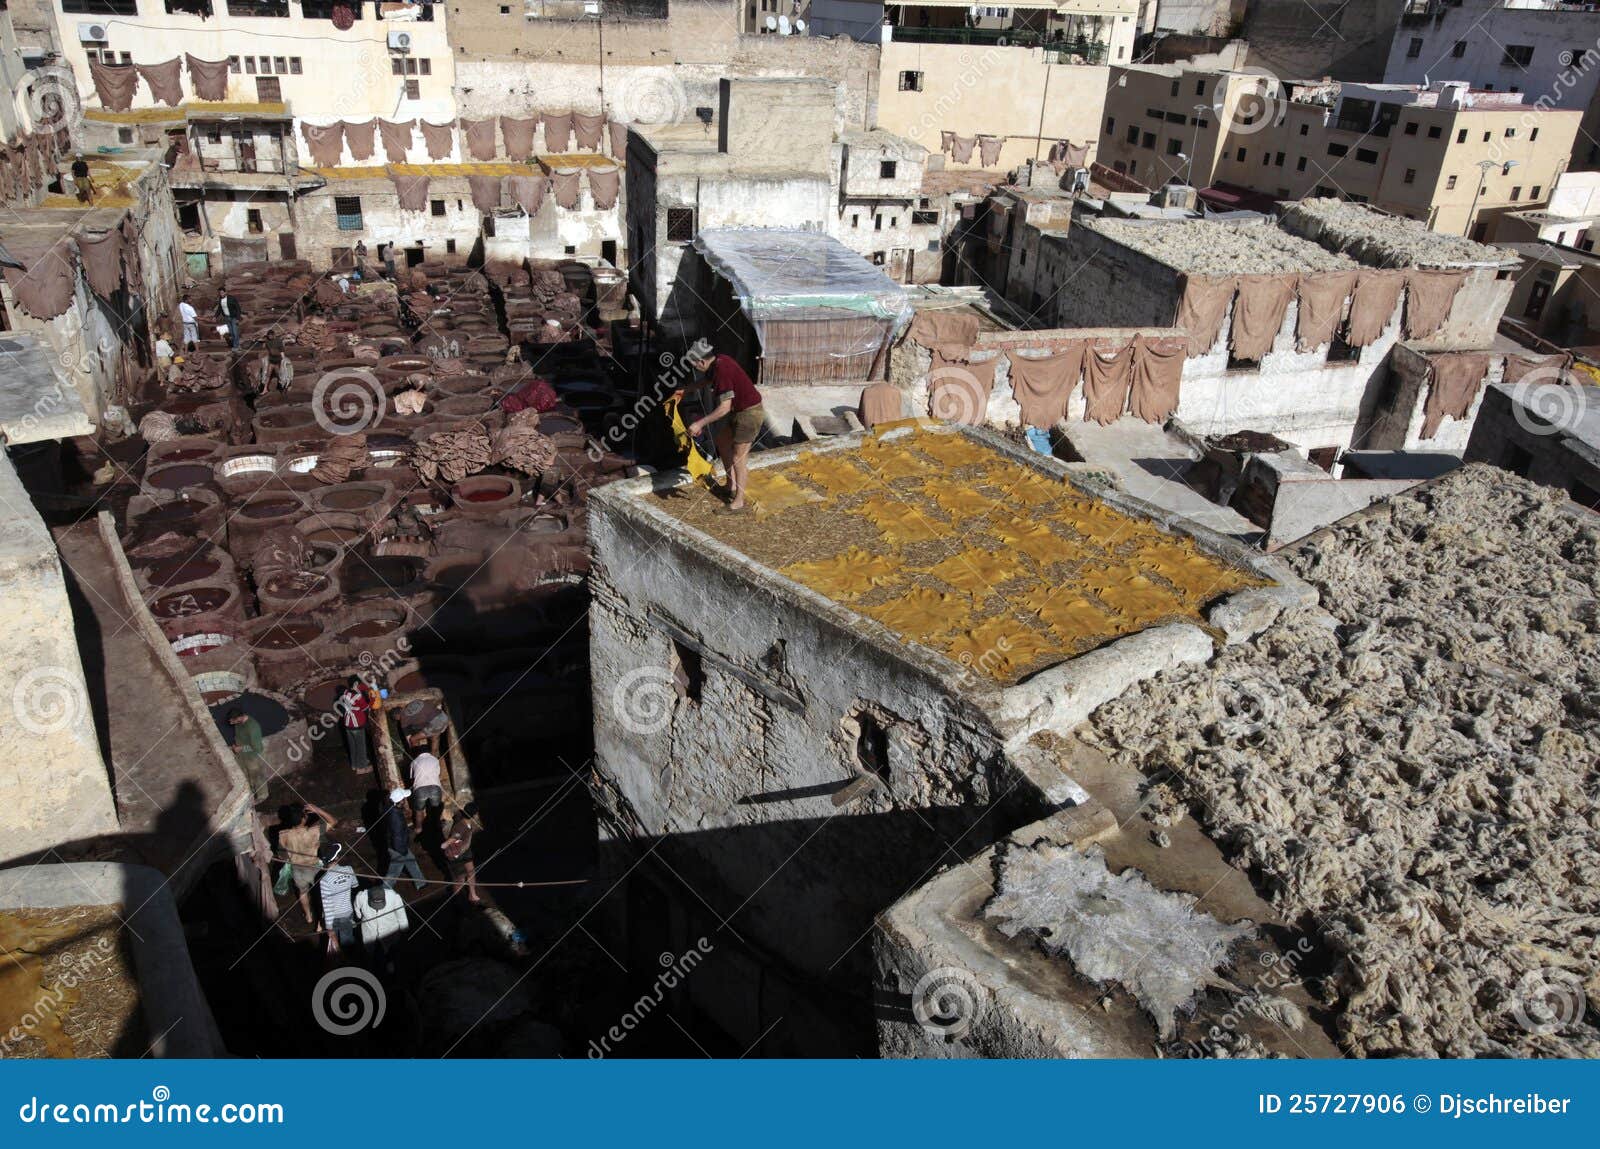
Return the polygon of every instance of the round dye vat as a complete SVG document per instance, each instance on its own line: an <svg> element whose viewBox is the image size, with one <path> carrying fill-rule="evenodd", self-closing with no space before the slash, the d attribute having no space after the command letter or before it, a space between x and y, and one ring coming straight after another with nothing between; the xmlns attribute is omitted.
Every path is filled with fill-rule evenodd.
<svg viewBox="0 0 1600 1149"><path fill-rule="evenodd" d="M565 532L568 526L567 522L562 518L546 515L537 515L521 522L517 528L521 533L534 535L557 534Z"/></svg>
<svg viewBox="0 0 1600 1149"><path fill-rule="evenodd" d="M514 489L510 483L504 484L486 484L464 492L457 488L457 495L467 501L480 503L500 501L509 497Z"/></svg>
<svg viewBox="0 0 1600 1149"><path fill-rule="evenodd" d="M146 475L146 481L150 486L162 489L174 490L198 486L211 480L214 473L213 466L195 463L175 463L171 465L161 465Z"/></svg>
<svg viewBox="0 0 1600 1149"><path fill-rule="evenodd" d="M210 506L209 504L180 500L161 504L141 516L136 525L158 524L171 524L191 519Z"/></svg>
<svg viewBox="0 0 1600 1149"><path fill-rule="evenodd" d="M205 580L215 575L222 568L219 560L190 554L177 556L152 564L147 571L148 579L152 586L167 587Z"/></svg>
<svg viewBox="0 0 1600 1149"><path fill-rule="evenodd" d="M219 587L208 586L161 596L149 607L156 618L174 618L187 617L217 610L226 604L231 596L229 590Z"/></svg>
<svg viewBox="0 0 1600 1149"><path fill-rule="evenodd" d="M579 422L566 416L554 415L541 415L537 428L543 433L547 434L570 433L581 432L583 428Z"/></svg>
<svg viewBox="0 0 1600 1149"><path fill-rule="evenodd" d="M408 436L393 434L369 434L367 438L368 451L393 449L402 450L409 448L410 440Z"/></svg>
<svg viewBox="0 0 1600 1149"><path fill-rule="evenodd" d="M340 640L349 641L358 639L378 637L392 633L404 623L403 617L381 617L363 620L339 632L337 636Z"/></svg>
<svg viewBox="0 0 1600 1149"><path fill-rule="evenodd" d="M395 693L408 693L428 688L439 689L447 695L458 694L470 687L470 680L464 676L446 671L412 670L398 679L391 685Z"/></svg>
<svg viewBox="0 0 1600 1149"><path fill-rule="evenodd" d="M449 589L458 589L467 585L481 569L481 564L476 561L463 561L442 566L431 575L431 580L435 585Z"/></svg>
<svg viewBox="0 0 1600 1149"><path fill-rule="evenodd" d="M294 649L319 638L322 633L322 626L309 621L279 622L260 631L252 639L250 645L256 649L269 650L287 650Z"/></svg>
<svg viewBox="0 0 1600 1149"><path fill-rule="evenodd" d="M306 534L307 541L316 544L327 544L346 545L363 537L364 532L354 527L346 527L331 526L319 528Z"/></svg>
<svg viewBox="0 0 1600 1149"><path fill-rule="evenodd" d="M268 498L247 503L240 509L239 513L249 518L262 519L280 517L302 510L302 506L297 500L286 498Z"/></svg>
<svg viewBox="0 0 1600 1149"><path fill-rule="evenodd" d="M320 713L333 711L336 703L346 688L346 680L341 678L322 682L306 690L302 698L303 704L307 710Z"/></svg>
<svg viewBox="0 0 1600 1149"><path fill-rule="evenodd" d="M382 491L375 488L352 488L343 490L334 490L326 493L320 500L320 505L334 510L357 510L367 508L378 502L382 497Z"/></svg>
<svg viewBox="0 0 1600 1149"><path fill-rule="evenodd" d="M282 704L270 696L252 690L248 690L221 704L212 706L210 710L226 743L232 746L234 739L234 728L227 721L228 714L236 707L242 710L260 724L262 735L269 737L286 728L289 723L289 713Z"/></svg>
<svg viewBox="0 0 1600 1149"><path fill-rule="evenodd" d="M159 457L161 465L208 457L215 453L217 447L207 447L196 446L192 447L175 449L164 453Z"/></svg>
<svg viewBox="0 0 1600 1149"><path fill-rule="evenodd" d="M309 413L296 409L286 409L282 410L270 410L257 416L258 420L262 426L270 428L283 428L306 423L311 421L312 417Z"/></svg>
<svg viewBox="0 0 1600 1149"><path fill-rule="evenodd" d="M305 571L279 573L269 578L262 587L264 593L278 597L299 596L306 597L318 594L326 590L331 583L326 576Z"/></svg>
<svg viewBox="0 0 1600 1149"><path fill-rule="evenodd" d="M231 644L233 640L231 636L225 634L212 632L184 636L170 642L170 646L180 658L193 657Z"/></svg>

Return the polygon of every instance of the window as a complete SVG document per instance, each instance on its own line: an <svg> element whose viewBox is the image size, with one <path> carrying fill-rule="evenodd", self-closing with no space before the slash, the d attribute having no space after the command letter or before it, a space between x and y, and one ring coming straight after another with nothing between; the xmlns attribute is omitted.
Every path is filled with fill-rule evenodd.
<svg viewBox="0 0 1600 1149"><path fill-rule="evenodd" d="M1307 165L1307 158L1303 156L1298 158L1296 168L1296 172L1305 172Z"/></svg>
<svg viewBox="0 0 1600 1149"><path fill-rule="evenodd" d="M1529 142L1537 140L1539 132L1539 128L1535 127L1530 130Z"/></svg>
<svg viewBox="0 0 1600 1149"><path fill-rule="evenodd" d="M1247 149L1241 147L1236 150L1236 161L1241 162L1245 161L1247 154Z"/></svg>
<svg viewBox="0 0 1600 1149"><path fill-rule="evenodd" d="M1369 149L1357 149L1356 153L1356 157L1357 162L1368 164L1376 164L1378 159L1378 154L1375 150Z"/></svg>
<svg viewBox="0 0 1600 1149"><path fill-rule="evenodd" d="M1285 161L1285 153L1280 151L1276 153L1273 159L1273 166L1282 167Z"/></svg>
<svg viewBox="0 0 1600 1149"><path fill-rule="evenodd" d="M1489 131L1485 131L1482 138L1482 142L1486 143L1490 142L1493 133Z"/></svg>
<svg viewBox="0 0 1600 1149"><path fill-rule="evenodd" d="M1259 371L1261 367L1260 360L1241 359L1236 357L1230 349L1227 365L1227 369L1233 371Z"/></svg>
<svg viewBox="0 0 1600 1149"><path fill-rule="evenodd" d="M1416 121L1409 121L1404 123L1403 128L1403 134L1410 136L1418 135L1419 125Z"/></svg>
<svg viewBox="0 0 1600 1149"><path fill-rule="evenodd" d="M1115 119L1112 117L1108 117L1104 129L1104 134L1109 135L1113 133L1115 128Z"/></svg>
<svg viewBox="0 0 1600 1149"><path fill-rule="evenodd" d="M1534 185L1531 189L1529 198L1536 201L1541 198L1542 185Z"/></svg>
<svg viewBox="0 0 1600 1149"><path fill-rule="evenodd" d="M859 769L873 774L886 781L890 780L889 732L873 714L863 711L854 717L858 731L855 747L855 755Z"/></svg>
<svg viewBox="0 0 1600 1149"><path fill-rule="evenodd" d="M667 208L667 241L672 242L691 242L695 236L694 213L693 208Z"/></svg>
<svg viewBox="0 0 1600 1149"><path fill-rule="evenodd" d="M247 209L247 231L253 234L260 234L263 230L263 221L260 209Z"/></svg>
<svg viewBox="0 0 1600 1149"><path fill-rule="evenodd" d="M1336 334L1330 343L1326 357L1326 361L1331 363L1342 362L1354 362L1359 360L1361 348L1351 346L1345 342L1341 335Z"/></svg>
<svg viewBox="0 0 1600 1149"><path fill-rule="evenodd" d="M1201 117L1193 117L1190 121L1191 126L1196 127L1201 130L1205 130L1209 128L1209 120Z"/></svg>
<svg viewBox="0 0 1600 1149"><path fill-rule="evenodd" d="M456 254L456 242L453 238L446 241L446 254Z"/></svg>
<svg viewBox="0 0 1600 1149"><path fill-rule="evenodd" d="M1428 138L1437 140L1441 138L1442 130L1439 125L1431 125L1428 129Z"/></svg>
<svg viewBox="0 0 1600 1149"><path fill-rule="evenodd" d="M1515 127L1507 127L1504 131L1504 138L1515 138Z"/></svg>
<svg viewBox="0 0 1600 1149"><path fill-rule="evenodd" d="M1299 134L1302 136L1308 135L1309 124L1301 123L1299 130Z"/></svg>
<svg viewBox="0 0 1600 1149"><path fill-rule="evenodd" d="M1148 132L1142 133L1140 147L1147 149L1153 149L1155 144L1155 134Z"/></svg>
<svg viewBox="0 0 1600 1149"><path fill-rule="evenodd" d="M360 231L364 229L360 196L336 196L334 202L338 231Z"/></svg>
<svg viewBox="0 0 1600 1149"><path fill-rule="evenodd" d="M1467 130L1464 128L1458 131L1456 141L1457 144L1461 144L1466 142L1467 134Z"/></svg>
<svg viewBox="0 0 1600 1149"><path fill-rule="evenodd" d="M1530 64L1533 56L1533 47L1528 45L1508 45L1504 47L1504 52L1501 62L1501 67L1512 66L1524 69Z"/></svg>
<svg viewBox="0 0 1600 1149"><path fill-rule="evenodd" d="M1317 198L1338 198L1338 189L1324 185L1318 185L1314 193Z"/></svg>
<svg viewBox="0 0 1600 1149"><path fill-rule="evenodd" d="M257 103L276 103L282 101L281 82L277 77L257 77L256 83Z"/></svg>
<svg viewBox="0 0 1600 1149"><path fill-rule="evenodd" d="M1467 46L1467 42L1463 41L1456 41L1452 47L1451 54L1453 58L1460 58L1464 57Z"/></svg>
<svg viewBox="0 0 1600 1149"><path fill-rule="evenodd" d="M1450 175L1447 179L1446 186L1446 190L1454 190L1457 185L1457 175Z"/></svg>
<svg viewBox="0 0 1600 1149"><path fill-rule="evenodd" d="M1327 149L1328 155L1336 157L1342 157L1348 154L1348 147L1341 143L1330 143Z"/></svg>
<svg viewBox="0 0 1600 1149"><path fill-rule="evenodd" d="M287 57L273 57L273 71L279 75L287 73Z"/></svg>
<svg viewBox="0 0 1600 1149"><path fill-rule="evenodd" d="M1164 113L1161 109L1155 108L1147 108L1145 114L1147 118L1158 120L1164 120Z"/></svg>
<svg viewBox="0 0 1600 1149"><path fill-rule="evenodd" d="M419 81L414 78L407 78L404 82L405 98L411 100L416 100L420 99L420 90Z"/></svg>
<svg viewBox="0 0 1600 1149"><path fill-rule="evenodd" d="M923 91L923 75L921 71L909 70L899 72L899 91Z"/></svg>
<svg viewBox="0 0 1600 1149"><path fill-rule="evenodd" d="M852 228L859 228L859 222L860 218L859 213L852 213L851 218L851 224Z"/></svg>
<svg viewBox="0 0 1600 1149"><path fill-rule="evenodd" d="M914 225L936 225L939 221L939 217L938 212L933 210L919 211L913 210L911 223Z"/></svg>
<svg viewBox="0 0 1600 1149"><path fill-rule="evenodd" d="M1186 116L1181 113L1168 111L1164 116L1165 122L1183 126L1187 121Z"/></svg>
<svg viewBox="0 0 1600 1149"><path fill-rule="evenodd" d="M228 15L242 17L285 18L289 17L289 7L288 0L227 0L226 6Z"/></svg>
<svg viewBox="0 0 1600 1149"><path fill-rule="evenodd" d="M397 76L404 75L405 71L405 61L400 57L391 57L391 73Z"/></svg>
<svg viewBox="0 0 1600 1149"><path fill-rule="evenodd" d="M98 16L115 15L138 16L137 0L62 0L61 7L62 12L72 14L84 14Z"/></svg>
<svg viewBox="0 0 1600 1149"><path fill-rule="evenodd" d="M1424 42L1423 38L1413 37L1409 41L1406 58L1413 59L1420 57Z"/></svg>
<svg viewBox="0 0 1600 1149"><path fill-rule="evenodd" d="M1416 169L1408 168L1404 171L1403 182L1406 184L1414 184L1416 177Z"/></svg>
<svg viewBox="0 0 1600 1149"><path fill-rule="evenodd" d="M1522 190L1521 186L1513 186L1509 197L1511 201L1516 201L1520 200Z"/></svg>
<svg viewBox="0 0 1600 1149"><path fill-rule="evenodd" d="M1139 128L1135 125L1130 125L1126 134L1126 142L1131 145L1137 143L1139 136Z"/></svg>
<svg viewBox="0 0 1600 1149"><path fill-rule="evenodd" d="M430 201L430 205L431 215L435 217L446 217L446 204L444 200L440 199L435 199Z"/></svg>
<svg viewBox="0 0 1600 1149"><path fill-rule="evenodd" d="M694 704L700 703L705 677L701 654L673 639L669 667L675 691L679 699Z"/></svg>
<svg viewBox="0 0 1600 1149"><path fill-rule="evenodd" d="M496 235L495 226L495 217L491 214L485 213L480 216L480 222L483 235L488 238L492 238Z"/></svg>
<svg viewBox="0 0 1600 1149"><path fill-rule="evenodd" d="M134 142L134 133L132 128L119 128L117 133L119 143L130 144Z"/></svg>
<svg viewBox="0 0 1600 1149"><path fill-rule="evenodd" d="M890 180L896 178L897 165L897 161L880 161L879 168L879 179Z"/></svg>
<svg viewBox="0 0 1600 1149"><path fill-rule="evenodd" d="M898 226L898 217L893 215L890 219L890 227L894 228Z"/></svg>
<svg viewBox="0 0 1600 1149"><path fill-rule="evenodd" d="M1564 58L1570 61L1570 66L1581 67L1585 66L1589 50L1585 47L1578 47L1558 55L1558 61Z"/></svg>
<svg viewBox="0 0 1600 1149"><path fill-rule="evenodd" d="M1176 80L1173 80L1170 87L1170 96L1175 98L1179 95L1180 87L1180 81Z"/></svg>
<svg viewBox="0 0 1600 1149"><path fill-rule="evenodd" d="M245 70L247 74L255 75L256 71L256 59L253 55L244 57Z"/></svg>
<svg viewBox="0 0 1600 1149"><path fill-rule="evenodd" d="M1199 80L1196 84L1196 88L1195 92L1196 96L1203 96L1205 93L1205 80Z"/></svg>
<svg viewBox="0 0 1600 1149"><path fill-rule="evenodd" d="M510 14L510 9L508 5L501 5L499 9L500 14Z"/></svg>
<svg viewBox="0 0 1600 1149"><path fill-rule="evenodd" d="M1262 162L1263 166L1268 166L1271 164L1272 156L1270 152L1264 152L1262 154Z"/></svg>
<svg viewBox="0 0 1600 1149"><path fill-rule="evenodd" d="M1501 172L1502 176L1509 175L1512 165L1509 161L1503 164Z"/></svg>
<svg viewBox="0 0 1600 1149"><path fill-rule="evenodd" d="M1181 141L1177 139L1168 139L1166 147L1166 153L1171 156L1175 156L1181 153L1182 149Z"/></svg>
<svg viewBox="0 0 1600 1149"><path fill-rule="evenodd" d="M874 214L874 231L881 231L883 224L883 217L878 214Z"/></svg>
<svg viewBox="0 0 1600 1149"><path fill-rule="evenodd" d="M229 72L233 74L240 74L241 70L241 66L240 57L236 56L229 56L228 59Z"/></svg>
<svg viewBox="0 0 1600 1149"><path fill-rule="evenodd" d="M289 68L290 74L298 75L302 73L302 57L289 57Z"/></svg>

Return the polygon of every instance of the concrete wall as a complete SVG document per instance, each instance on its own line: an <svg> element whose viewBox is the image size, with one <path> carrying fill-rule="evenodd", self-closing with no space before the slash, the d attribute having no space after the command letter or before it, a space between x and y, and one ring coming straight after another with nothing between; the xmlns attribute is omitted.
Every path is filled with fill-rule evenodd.
<svg viewBox="0 0 1600 1149"><path fill-rule="evenodd" d="M1244 17L1243 38L1250 43L1249 65L1283 78L1303 79L1330 76L1351 80L1376 80L1382 78L1390 40L1406 0L1253 0Z"/></svg>
<svg viewBox="0 0 1600 1149"><path fill-rule="evenodd" d="M1243 0L1160 0L1156 6L1155 25L1157 29L1180 33L1189 33L1210 36L1223 36L1237 26L1243 17L1246 5Z"/></svg>
<svg viewBox="0 0 1600 1149"><path fill-rule="evenodd" d="M1092 145L1097 141L1109 71L1108 67L1049 63L1051 54L1039 49L977 45L907 43L883 44L878 87L877 126L938 152L941 131L948 130L963 136L986 134L1005 137L995 172L1002 173L1030 158L1043 157L1058 138ZM902 72L918 72L922 90L900 90ZM979 167L979 155L975 152L970 167Z"/></svg>
<svg viewBox="0 0 1600 1149"><path fill-rule="evenodd" d="M1540 483L1564 490L1591 509L1600 495L1600 450L1573 432L1600 395L1592 385L1581 389L1549 384L1550 395L1542 401L1524 387L1488 386L1478 409L1465 450L1464 461L1494 464Z"/></svg>
<svg viewBox="0 0 1600 1149"><path fill-rule="evenodd" d="M62 569L50 533L35 511L8 457L0 457L0 654L0 794L0 863L43 851L59 844L116 831L118 824L109 771L101 755Z"/></svg>

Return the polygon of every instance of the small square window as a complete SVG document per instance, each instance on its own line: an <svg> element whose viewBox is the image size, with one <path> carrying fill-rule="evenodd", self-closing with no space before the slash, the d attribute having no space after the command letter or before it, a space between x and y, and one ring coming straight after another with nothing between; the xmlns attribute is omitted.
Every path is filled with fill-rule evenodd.
<svg viewBox="0 0 1600 1149"><path fill-rule="evenodd" d="M1521 186L1514 186L1511 190L1509 197L1511 201L1516 201L1520 200L1522 190Z"/></svg>
<svg viewBox="0 0 1600 1149"><path fill-rule="evenodd" d="M446 241L446 254L456 254L456 242L453 238Z"/></svg>
<svg viewBox="0 0 1600 1149"><path fill-rule="evenodd" d="M1536 141L1540 130L1536 127L1530 129L1529 142Z"/></svg>
<svg viewBox="0 0 1600 1149"><path fill-rule="evenodd" d="M897 161L880 161L879 168L880 172L879 177L881 179L890 180L896 178L897 166Z"/></svg>
<svg viewBox="0 0 1600 1149"><path fill-rule="evenodd" d="M1115 119L1112 117L1108 117L1106 123L1104 131L1108 135L1114 132L1115 126Z"/></svg>
<svg viewBox="0 0 1600 1149"><path fill-rule="evenodd" d="M1460 58L1464 57L1467 46L1467 42L1463 41L1456 41L1452 48L1452 58Z"/></svg>
<svg viewBox="0 0 1600 1149"><path fill-rule="evenodd" d="M859 213L852 213L851 218L851 228L859 228L859 222L860 218Z"/></svg>
<svg viewBox="0 0 1600 1149"><path fill-rule="evenodd" d="M405 81L405 95L407 99L414 100L420 99L420 92L419 81L414 78L407 78Z"/></svg>
<svg viewBox="0 0 1600 1149"><path fill-rule="evenodd" d="M1141 137L1140 146L1146 149L1153 149L1155 144L1155 137L1154 133L1148 132L1144 132Z"/></svg>
<svg viewBox="0 0 1600 1149"><path fill-rule="evenodd" d="M302 57L289 57L289 68L290 74L298 75L302 73Z"/></svg>
<svg viewBox="0 0 1600 1149"><path fill-rule="evenodd" d="M133 143L134 135L132 128L123 127L118 129L118 137L119 143L128 144Z"/></svg>
<svg viewBox="0 0 1600 1149"><path fill-rule="evenodd" d="M247 209L247 231L254 234L260 234L263 230L263 221L260 209Z"/></svg>
<svg viewBox="0 0 1600 1149"><path fill-rule="evenodd" d="M1421 54L1424 43L1423 38L1417 37L1411 37L1409 42L1405 58L1412 59L1418 58Z"/></svg>
<svg viewBox="0 0 1600 1149"><path fill-rule="evenodd" d="M391 71L393 75L404 75L404 61L398 57L393 57L391 60Z"/></svg>
<svg viewBox="0 0 1600 1149"><path fill-rule="evenodd" d="M288 68L288 62L286 57L273 57L274 64L273 71L277 74L287 74Z"/></svg>
<svg viewBox="0 0 1600 1149"><path fill-rule="evenodd" d="M1463 128L1458 131L1456 141L1457 144L1465 143L1467 138L1467 129Z"/></svg>
<svg viewBox="0 0 1600 1149"><path fill-rule="evenodd" d="M691 242L694 238L694 212L692 208L667 208L667 242Z"/></svg>
<svg viewBox="0 0 1600 1149"><path fill-rule="evenodd" d="M1241 162L1245 161L1247 154L1247 149L1241 147L1236 150L1236 161Z"/></svg>
<svg viewBox="0 0 1600 1149"><path fill-rule="evenodd" d="M1438 125L1431 125L1428 129L1428 139L1440 139L1442 135L1442 128Z"/></svg>
<svg viewBox="0 0 1600 1149"><path fill-rule="evenodd" d="M1205 94L1205 80L1201 80L1196 83L1195 95L1202 96Z"/></svg>
<svg viewBox="0 0 1600 1149"><path fill-rule="evenodd" d="M1458 177L1455 175L1450 175L1447 179L1446 186L1446 190L1454 190L1457 185L1457 181Z"/></svg>
<svg viewBox="0 0 1600 1149"><path fill-rule="evenodd" d="M1514 127L1507 127L1504 131L1504 138L1514 138L1516 133Z"/></svg>
<svg viewBox="0 0 1600 1149"><path fill-rule="evenodd" d="M422 58L419 62L419 68L420 74L426 76L431 75L431 58Z"/></svg>
<svg viewBox="0 0 1600 1149"><path fill-rule="evenodd" d="M1416 177L1416 169L1408 168L1404 171L1403 182L1406 184L1414 184Z"/></svg>
<svg viewBox="0 0 1600 1149"><path fill-rule="evenodd" d="M1539 200L1541 196L1542 185L1535 185L1531 188L1530 195L1530 200Z"/></svg>
<svg viewBox="0 0 1600 1149"><path fill-rule="evenodd" d="M244 57L245 70L247 74L255 75L256 71L256 59L253 55Z"/></svg>
<svg viewBox="0 0 1600 1149"><path fill-rule="evenodd" d="M1342 157L1348 154L1348 146L1343 143L1328 143L1327 151L1328 155L1336 157Z"/></svg>
<svg viewBox="0 0 1600 1149"><path fill-rule="evenodd" d="M233 74L240 74L241 70L240 56L228 56L228 62L229 72Z"/></svg>
<svg viewBox="0 0 1600 1149"><path fill-rule="evenodd" d="M1299 130L1299 134L1302 136L1308 135L1309 125L1305 123L1301 123Z"/></svg>
<svg viewBox="0 0 1600 1149"><path fill-rule="evenodd" d="M1139 137L1139 128L1135 125L1130 125L1127 130L1126 137L1127 144L1136 144Z"/></svg>
<svg viewBox="0 0 1600 1149"><path fill-rule="evenodd" d="M446 216L446 205L444 200L440 199L436 199L430 201L430 207L432 216L437 217L442 217Z"/></svg>
<svg viewBox="0 0 1600 1149"><path fill-rule="evenodd" d="M1175 156L1181 152L1182 148L1181 140L1176 139L1168 139L1166 151L1168 155Z"/></svg>
<svg viewBox="0 0 1600 1149"><path fill-rule="evenodd" d="M501 5L499 9L501 14L510 14L510 7L507 5Z"/></svg>
<svg viewBox="0 0 1600 1149"><path fill-rule="evenodd" d="M923 87L923 72L912 70L907 70L899 72L899 91L921 91Z"/></svg>
<svg viewBox="0 0 1600 1149"><path fill-rule="evenodd" d="M1180 87L1180 82L1177 80L1173 80L1170 86L1170 96L1175 98L1179 95Z"/></svg>
<svg viewBox="0 0 1600 1149"><path fill-rule="evenodd" d="M1277 152L1273 159L1273 166L1282 167L1285 161L1285 153L1281 152Z"/></svg>
<svg viewBox="0 0 1600 1149"><path fill-rule="evenodd" d="M1418 134L1419 128L1419 124L1414 121L1407 121L1403 127L1403 133L1408 136L1414 136Z"/></svg>
<svg viewBox="0 0 1600 1149"><path fill-rule="evenodd" d="M1305 172L1307 165L1307 158L1303 156L1298 158L1296 168L1296 172Z"/></svg>

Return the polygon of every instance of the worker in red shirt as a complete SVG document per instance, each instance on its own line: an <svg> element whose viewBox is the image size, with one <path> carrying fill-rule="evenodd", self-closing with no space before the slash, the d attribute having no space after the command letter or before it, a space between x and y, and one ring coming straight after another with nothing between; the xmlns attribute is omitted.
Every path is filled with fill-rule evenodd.
<svg viewBox="0 0 1600 1149"><path fill-rule="evenodd" d="M762 396L742 367L730 356L714 352L703 340L690 349L687 358L702 380L711 384L717 395L717 405L708 413L688 426L690 436L697 436L705 426L714 423L716 447L727 474L727 512L737 512L745 509L745 491L748 480L748 456L765 423Z"/></svg>
<svg viewBox="0 0 1600 1149"><path fill-rule="evenodd" d="M340 696L335 706L335 711L341 721L352 768L358 773L366 773L368 769L366 730L371 703L366 688L358 676L350 676L346 689Z"/></svg>

